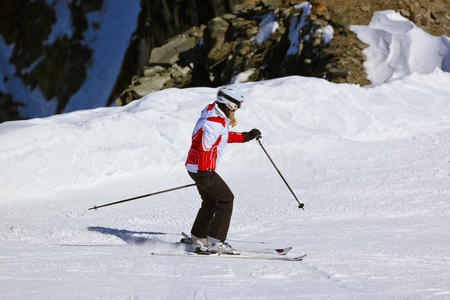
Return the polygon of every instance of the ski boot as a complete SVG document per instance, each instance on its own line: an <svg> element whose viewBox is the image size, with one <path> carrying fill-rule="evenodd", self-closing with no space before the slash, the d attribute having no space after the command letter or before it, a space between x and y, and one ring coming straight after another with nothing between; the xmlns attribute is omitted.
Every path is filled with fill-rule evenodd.
<svg viewBox="0 0 450 300"><path fill-rule="evenodd" d="M206 249L207 245L207 238L200 238L192 234L191 233L191 236L186 235L188 234L182 233L183 237L180 241L182 243L191 245L199 247L202 247Z"/></svg>
<svg viewBox="0 0 450 300"><path fill-rule="evenodd" d="M234 255L238 255L241 253L240 252L233 248L230 244L225 241L222 241L212 237L208 236L207 241L207 251L210 253L227 254Z"/></svg>

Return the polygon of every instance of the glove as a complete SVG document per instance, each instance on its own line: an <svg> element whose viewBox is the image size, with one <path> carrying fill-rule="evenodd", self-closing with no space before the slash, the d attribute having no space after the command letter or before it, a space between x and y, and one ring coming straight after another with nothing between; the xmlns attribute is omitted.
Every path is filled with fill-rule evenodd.
<svg viewBox="0 0 450 300"><path fill-rule="evenodd" d="M261 136L261 131L255 128L248 132L244 132L242 133L244 137L244 142L247 142L256 138L260 138Z"/></svg>

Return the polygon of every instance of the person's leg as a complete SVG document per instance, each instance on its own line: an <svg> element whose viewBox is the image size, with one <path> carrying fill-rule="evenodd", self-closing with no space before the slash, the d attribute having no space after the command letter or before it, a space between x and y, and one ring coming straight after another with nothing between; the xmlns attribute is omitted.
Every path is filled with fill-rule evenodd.
<svg viewBox="0 0 450 300"><path fill-rule="evenodd" d="M211 184L206 180L199 175L195 173L188 172L190 176L195 182L197 186L197 189L202 199L202 203L195 220L190 233L199 238L206 238L209 232L213 218L214 218L214 213L216 206L216 201L213 197L209 195L208 190L211 189Z"/></svg>
<svg viewBox="0 0 450 300"><path fill-rule="evenodd" d="M222 241L226 240L227 235L230 224L231 217L233 208L233 204L234 196L232 192L228 186L224 181L218 174L214 172L213 177L214 179L212 188L207 192L211 197L215 199L215 213L209 231L208 236L215 238Z"/></svg>
<svg viewBox="0 0 450 300"><path fill-rule="evenodd" d="M234 196L228 186L220 176L216 172L212 172L205 176L201 176L195 173L188 173L195 182L202 199L202 205L198 212L197 216L192 228L191 233L198 237L203 238L207 236L207 235L220 240L226 240L233 208L233 204Z"/></svg>

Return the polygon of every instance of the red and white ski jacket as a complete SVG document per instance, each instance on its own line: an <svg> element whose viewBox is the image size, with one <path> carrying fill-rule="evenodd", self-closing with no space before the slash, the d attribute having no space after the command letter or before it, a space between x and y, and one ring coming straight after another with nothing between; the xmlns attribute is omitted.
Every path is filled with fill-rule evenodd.
<svg viewBox="0 0 450 300"><path fill-rule="evenodd" d="M201 113L201 115L194 128L192 136L192 144L188 154L185 166L189 172L197 173L197 171L215 170L219 162L223 150L227 143L240 143L244 142L244 137L242 133L236 132L228 132L228 126L230 121L214 102L206 107Z"/></svg>

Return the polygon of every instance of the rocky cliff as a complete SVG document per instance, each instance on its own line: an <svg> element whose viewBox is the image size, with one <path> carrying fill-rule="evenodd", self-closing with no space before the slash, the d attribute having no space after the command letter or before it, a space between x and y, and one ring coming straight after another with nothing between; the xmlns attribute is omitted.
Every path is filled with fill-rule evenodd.
<svg viewBox="0 0 450 300"><path fill-rule="evenodd" d="M171 87L218 86L233 82L262 80L291 75L314 76L340 83L344 82L365 85L370 83L363 66L365 59L363 51L367 46L359 40L348 26L356 24L368 24L374 12L380 10L395 9L430 33L436 35L449 35L450 27L447 2L427 0L421 1L383 1L369 2L357 0L345 1L326 0L305 2L301 1L288 1L266 0L264 1L247 1L234 7L232 13L221 15L200 26L194 27L168 41L163 46L152 49L146 64L142 65L141 70L132 80L130 85L116 101L119 106L141 97L151 92Z"/></svg>
<svg viewBox="0 0 450 300"><path fill-rule="evenodd" d="M72 110L107 105L128 85L132 75L138 74L141 66L145 64L152 48L159 46L170 38L188 29L192 26L208 22L214 16L228 12L237 2L232 0L135 0L127 2L120 0L2 0L0 4L0 104L1 109L0 122L36 116L40 117ZM133 22L133 29L124 40L128 47L120 54L115 43L111 43L111 38L124 39L117 31ZM99 82L101 75L91 71L94 67L115 72L111 65L118 65L117 72L108 76L114 76L112 83ZM139 15L130 14L131 9L122 9L129 6L136 6L141 9ZM106 89L103 93L91 91ZM105 33L111 36L105 39ZM79 103L69 103L80 100Z"/></svg>
<svg viewBox="0 0 450 300"><path fill-rule="evenodd" d="M137 28L135 32L125 55L121 71L118 77L115 85L108 100L108 104L112 104L129 84L133 76L144 76L144 70L149 61L150 53L154 48L162 45L175 36L187 30L193 26L199 26L206 23L216 16L230 12L235 5L243 1L240 0L151 0L141 0L141 11L138 18Z"/></svg>
<svg viewBox="0 0 450 300"><path fill-rule="evenodd" d="M86 68L92 56L92 50L82 43L83 36L88 27L85 15L90 12L101 9L103 0L85 1L73 1L68 5L72 17L73 33L71 37L65 36L58 37L51 41L47 40L56 21L55 9L44 0L31 1L25 0L18 0L8 1L0 1L0 35L6 45L12 45L12 53L9 59L15 70L14 76L20 78L24 84L32 90L38 89L46 99L58 98L57 111L61 111L65 106L71 95L77 91L86 78ZM12 108L8 114L10 119L18 118L17 104L12 105L11 103L21 103L21 99L13 99L15 96L5 91L0 94L0 106ZM7 74L1 79L6 82L11 79Z"/></svg>
<svg viewBox="0 0 450 300"><path fill-rule="evenodd" d="M351 0L347 1L327 0L312 0L308 3L298 0L134 0L126 3L114 0L5 0L0 2L0 96L0 122L34 115L21 116L25 89L29 91L29 98L40 97L45 101L36 105L54 113L117 103L123 105L150 92L171 87L214 86L250 80L261 80L290 75L316 76L335 82L346 82L364 85L369 83L363 65L365 58L362 50L366 47L349 28L350 25L368 24L375 11L390 9L398 11L429 33L435 35L450 35L449 5L447 0L389 0L377 1ZM115 11L111 19L104 20L104 10L114 2L124 5L137 5L138 11L132 32L122 43L128 43L121 54L96 67L99 73L89 77L89 72L98 60L108 56L108 44L114 38L115 28L111 38L95 49L93 45L102 43L101 20L123 25L118 20L134 19L125 12ZM110 70L111 84L102 81L101 70L109 65L117 64L117 71ZM55 27L63 25L67 27L64 34L55 35ZM12 81L19 82L15 92L10 88ZM104 90L101 95L89 93L94 89ZM78 104L69 103L82 99Z"/></svg>

